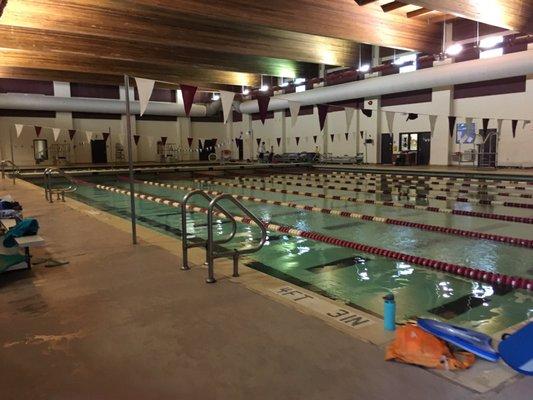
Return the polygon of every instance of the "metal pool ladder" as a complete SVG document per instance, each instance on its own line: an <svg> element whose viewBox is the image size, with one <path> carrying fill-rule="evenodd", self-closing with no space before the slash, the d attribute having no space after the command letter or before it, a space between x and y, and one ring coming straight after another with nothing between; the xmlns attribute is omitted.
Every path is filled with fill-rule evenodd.
<svg viewBox="0 0 533 400"><path fill-rule="evenodd" d="M44 179L45 197L48 202L53 203L53 194L57 194L57 200L65 201L65 193L75 192L78 188L76 181L59 168L48 167L44 171L43 175ZM52 175L60 176L64 178L69 181L69 185L65 187L55 188L52 187Z"/></svg>
<svg viewBox="0 0 533 400"><path fill-rule="evenodd" d="M19 167L10 160L0 160L1 175L2 179L5 179L7 175L6 174L6 166L12 165L11 166L11 176L13 180L13 184L17 183L16 182L16 177L20 172L20 171Z"/></svg>
<svg viewBox="0 0 533 400"><path fill-rule="evenodd" d="M194 247L206 247L206 263L208 267L208 276L206 280L207 284L216 282L214 275L214 261L216 258L233 257L233 277L239 277L238 266L238 260L241 255L253 253L258 251L262 248L266 241L267 235L266 229L261 221L242 204L229 194L221 194L213 198L203 191L198 189L190 192L185 195L182 202L181 212L182 222L182 238L183 260L182 270L186 270L190 269L188 265L188 249ZM237 224L235 218L228 211L218 204L222 200L229 200L248 216L261 229L261 238L259 244L256 246L238 250L236 249L218 252L215 251L215 245L230 242L234 237L237 230ZM186 209L187 203L194 196L199 196L203 197L209 201L207 216L207 221L208 237L206 241L198 241L194 243L189 243L187 228L187 213ZM232 232L228 238L214 240L213 222L214 210L218 210L223 214L232 222Z"/></svg>

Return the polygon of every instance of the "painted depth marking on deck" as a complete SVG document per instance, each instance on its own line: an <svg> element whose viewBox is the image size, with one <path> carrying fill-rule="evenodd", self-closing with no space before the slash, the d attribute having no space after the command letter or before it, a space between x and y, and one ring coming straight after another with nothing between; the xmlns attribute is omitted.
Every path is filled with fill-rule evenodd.
<svg viewBox="0 0 533 400"><path fill-rule="evenodd" d="M290 286L283 286L272 290L276 294L284 298L288 299L324 316L328 319L351 328L356 329L373 324L373 320L369 319L366 315L360 314L353 310L339 307L317 297L305 293L296 287Z"/></svg>

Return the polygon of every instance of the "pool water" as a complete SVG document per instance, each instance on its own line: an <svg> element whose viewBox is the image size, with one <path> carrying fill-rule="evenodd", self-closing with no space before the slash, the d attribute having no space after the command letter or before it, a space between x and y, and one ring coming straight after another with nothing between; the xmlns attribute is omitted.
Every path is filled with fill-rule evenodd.
<svg viewBox="0 0 533 400"><path fill-rule="evenodd" d="M384 257L372 255L303 238L269 231L269 238L263 249L248 256L248 266L381 316L383 309L383 295L394 293L397 303L398 321L421 316L436 318L491 334L498 332L526 319L533 313L533 296L527 291L501 288ZM532 250L491 241L468 238L410 228L247 201L243 201L244 205L261 219L356 242L495 272L528 277L532 275ZM191 180L166 180L164 182L194 188L222 191L233 194L252 195L260 198L357 212L431 224L533 239L531 225L423 211L275 193L262 191L260 187L283 187L283 184L258 184L257 189L244 189L195 182ZM140 223L172 237L181 236L181 218L179 209L139 199L135 203ZM102 190L90 185L81 185L73 197L112 214L129 219L130 198L124 195ZM188 191L171 189L136 183L137 191L180 201ZM245 246L253 243L259 237L259 228L239 223L239 233L227 247ZM206 215L193 213L188 215L188 231L192 237L206 238ZM112 177L92 177L90 181L129 190L129 185L123 180ZM231 226L227 220L219 219L215 229L216 234L229 234ZM475 205L477 209L487 212L500 212L503 207ZM530 216L528 209L513 209L514 215ZM232 213L243 215L235 206L223 204ZM203 199L197 198L191 203L205 207L208 203ZM352 197L369 198L368 194L350 193ZM227 178L227 182L239 182ZM305 193L313 188L305 188Z"/></svg>

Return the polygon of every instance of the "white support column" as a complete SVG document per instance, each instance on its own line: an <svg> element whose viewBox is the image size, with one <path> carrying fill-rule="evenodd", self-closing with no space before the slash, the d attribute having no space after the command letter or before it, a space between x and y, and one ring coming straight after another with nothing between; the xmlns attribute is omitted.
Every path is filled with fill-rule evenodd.
<svg viewBox="0 0 533 400"><path fill-rule="evenodd" d="M449 130L449 122L447 116L454 114L453 103L453 87L433 89L432 100L432 107L435 111L435 115L438 115L434 132L431 138L430 155L430 165L451 165L451 154L453 147L453 143L454 137L450 137Z"/></svg>
<svg viewBox="0 0 533 400"><path fill-rule="evenodd" d="M181 148L187 151L182 152L183 160L198 160L198 152L188 152L189 147L188 138L192 137L192 133L191 124L190 118L186 117L177 117L177 123L178 127L176 141ZM196 146L193 139L191 148L196 148Z"/></svg>
<svg viewBox="0 0 533 400"><path fill-rule="evenodd" d="M60 128L66 130L74 128L73 123L72 112L56 112L55 127ZM61 97L71 97L70 84L69 82L59 82L53 81L54 91L54 96ZM69 145L69 158L68 162L73 163L76 161L75 149L74 148L73 143L68 136L69 135L64 133L58 141L65 143Z"/></svg>

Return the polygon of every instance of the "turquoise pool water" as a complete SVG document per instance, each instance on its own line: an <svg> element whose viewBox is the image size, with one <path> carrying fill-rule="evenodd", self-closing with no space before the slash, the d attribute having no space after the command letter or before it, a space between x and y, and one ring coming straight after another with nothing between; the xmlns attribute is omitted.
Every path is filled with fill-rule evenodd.
<svg viewBox="0 0 533 400"><path fill-rule="evenodd" d="M383 296L391 291L396 295L399 320L420 316L438 318L489 333L497 332L526 319L533 309L533 299L530 293L522 290L506 290L406 263L306 239L269 232L269 239L262 250L249 256L249 266L288 281L311 289L378 315L382 314ZM245 201L246 207L263 219L348 240L412 254L492 271L528 277L532 275L532 250L484 240L479 240L355 219ZM165 182L237 194L252 195L265 199L293 201L297 203L352 211L432 224L533 239L531 225L397 208L266 192L258 190L224 187L217 185L200 185L190 180L175 180ZM136 200L139 223L174 237L181 235L181 218L177 209L148 201ZM129 197L101 190L89 185L82 185L74 195L78 199L103 210L125 218L129 217ZM137 183L136 190L180 201L187 191L168 189ZM206 217L202 214L189 214L188 229L194 236L206 238ZM246 245L258 237L258 228L241 224L235 240L237 246ZM92 181L127 189L128 185L121 179L94 177ZM230 225L223 220L218 220L216 232L222 234L229 232ZM529 216L529 210L516 209L517 215ZM478 206L479 210L495 212L494 207ZM206 203L200 199L194 203L205 207ZM230 211L240 214L236 209L228 205Z"/></svg>

